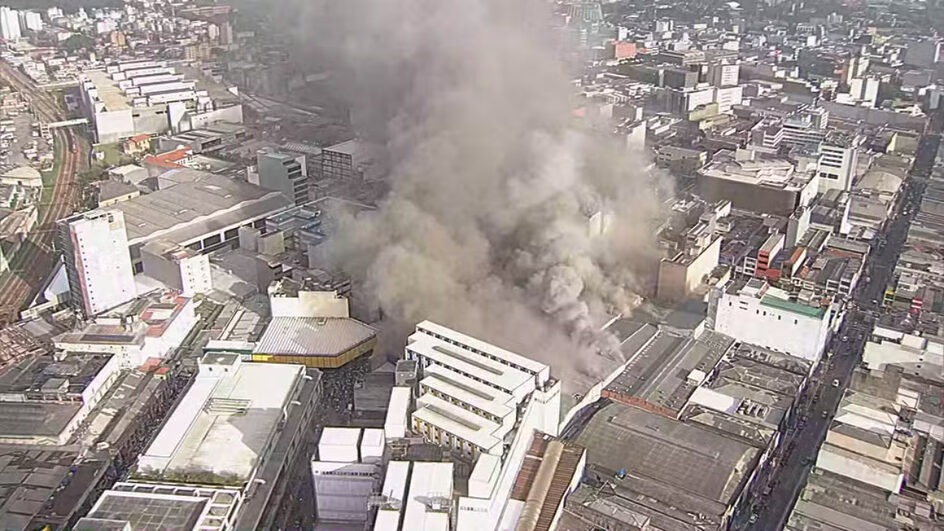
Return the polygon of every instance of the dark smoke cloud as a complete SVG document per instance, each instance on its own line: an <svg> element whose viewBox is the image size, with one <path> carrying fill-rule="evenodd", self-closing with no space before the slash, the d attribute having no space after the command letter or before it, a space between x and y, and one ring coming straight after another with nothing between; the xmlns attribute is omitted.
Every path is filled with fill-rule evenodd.
<svg viewBox="0 0 944 531"><path fill-rule="evenodd" d="M391 193L377 211L341 219L330 249L334 261L362 284L365 293L381 307L398 351L406 333L418 320L433 319L549 363L572 390L603 374L602 358L620 358L599 328L606 316L631 312L639 303L657 252L653 243L654 223L661 215L660 193L666 194L665 182L643 172L647 162L614 139L585 132L572 122L573 87L558 62L550 30L549 4L534 0L297 0L303 13L298 34L311 60L330 66L352 108L357 134L386 148L391 165Z"/></svg>

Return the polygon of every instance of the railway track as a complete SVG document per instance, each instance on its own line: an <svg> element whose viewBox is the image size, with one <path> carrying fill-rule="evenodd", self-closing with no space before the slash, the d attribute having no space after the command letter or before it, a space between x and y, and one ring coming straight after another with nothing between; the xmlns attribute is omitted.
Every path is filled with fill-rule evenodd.
<svg viewBox="0 0 944 531"><path fill-rule="evenodd" d="M33 297L56 264L56 258L53 248L55 221L73 213L75 198L75 181L77 172L83 165L81 139L68 129L54 129L53 134L54 146L60 162L57 174L54 179L50 202L41 209L37 223L11 261L10 270L0 278L0 323L9 323L18 320L20 312ZM7 63L0 61L0 77L28 98L36 116L40 121L53 122L64 119L64 112L50 97L35 86L32 82Z"/></svg>

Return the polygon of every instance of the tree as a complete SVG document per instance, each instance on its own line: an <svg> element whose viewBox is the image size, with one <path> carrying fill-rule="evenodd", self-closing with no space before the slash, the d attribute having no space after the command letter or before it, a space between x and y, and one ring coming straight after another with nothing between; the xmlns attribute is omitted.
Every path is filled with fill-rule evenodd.
<svg viewBox="0 0 944 531"><path fill-rule="evenodd" d="M61 43L62 48L70 52L75 52L81 49L92 49L95 45L95 40L83 34L74 34Z"/></svg>

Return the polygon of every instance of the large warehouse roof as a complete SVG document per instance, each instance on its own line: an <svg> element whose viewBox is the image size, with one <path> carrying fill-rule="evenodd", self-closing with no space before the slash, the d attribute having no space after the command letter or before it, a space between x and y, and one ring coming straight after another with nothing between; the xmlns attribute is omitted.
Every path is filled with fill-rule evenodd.
<svg viewBox="0 0 944 531"><path fill-rule="evenodd" d="M185 243L239 223L244 220L263 216L289 206L290 202L284 195L224 176L185 168L171 171L161 176L162 182L170 181L175 183L166 188L118 203L113 208L123 211L129 244L141 243L156 237L164 237L178 243Z"/></svg>

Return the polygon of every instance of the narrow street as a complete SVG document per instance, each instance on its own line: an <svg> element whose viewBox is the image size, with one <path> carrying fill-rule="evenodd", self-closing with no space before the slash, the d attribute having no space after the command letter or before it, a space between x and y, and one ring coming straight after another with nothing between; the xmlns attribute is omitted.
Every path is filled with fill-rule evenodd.
<svg viewBox="0 0 944 531"><path fill-rule="evenodd" d="M804 485L840 400L854 370L860 361L861 355L872 328L872 313L878 314L886 286L890 280L907 235L912 216L918 210L925 185L924 180L931 171L940 140L940 135L930 135L922 138L918 148L914 167L902 193L904 206L910 207L911 215L898 215L889 222L873 247L866 264L869 283L860 282L855 295L855 305L847 311L840 329L827 349L833 356L822 361L800 404L800 413L795 417L807 420L787 430L781 446L784 450L777 468L773 472L769 492L756 501L754 522L737 527L757 531L767 531L784 527L793 505ZM839 386L832 385L837 379Z"/></svg>

